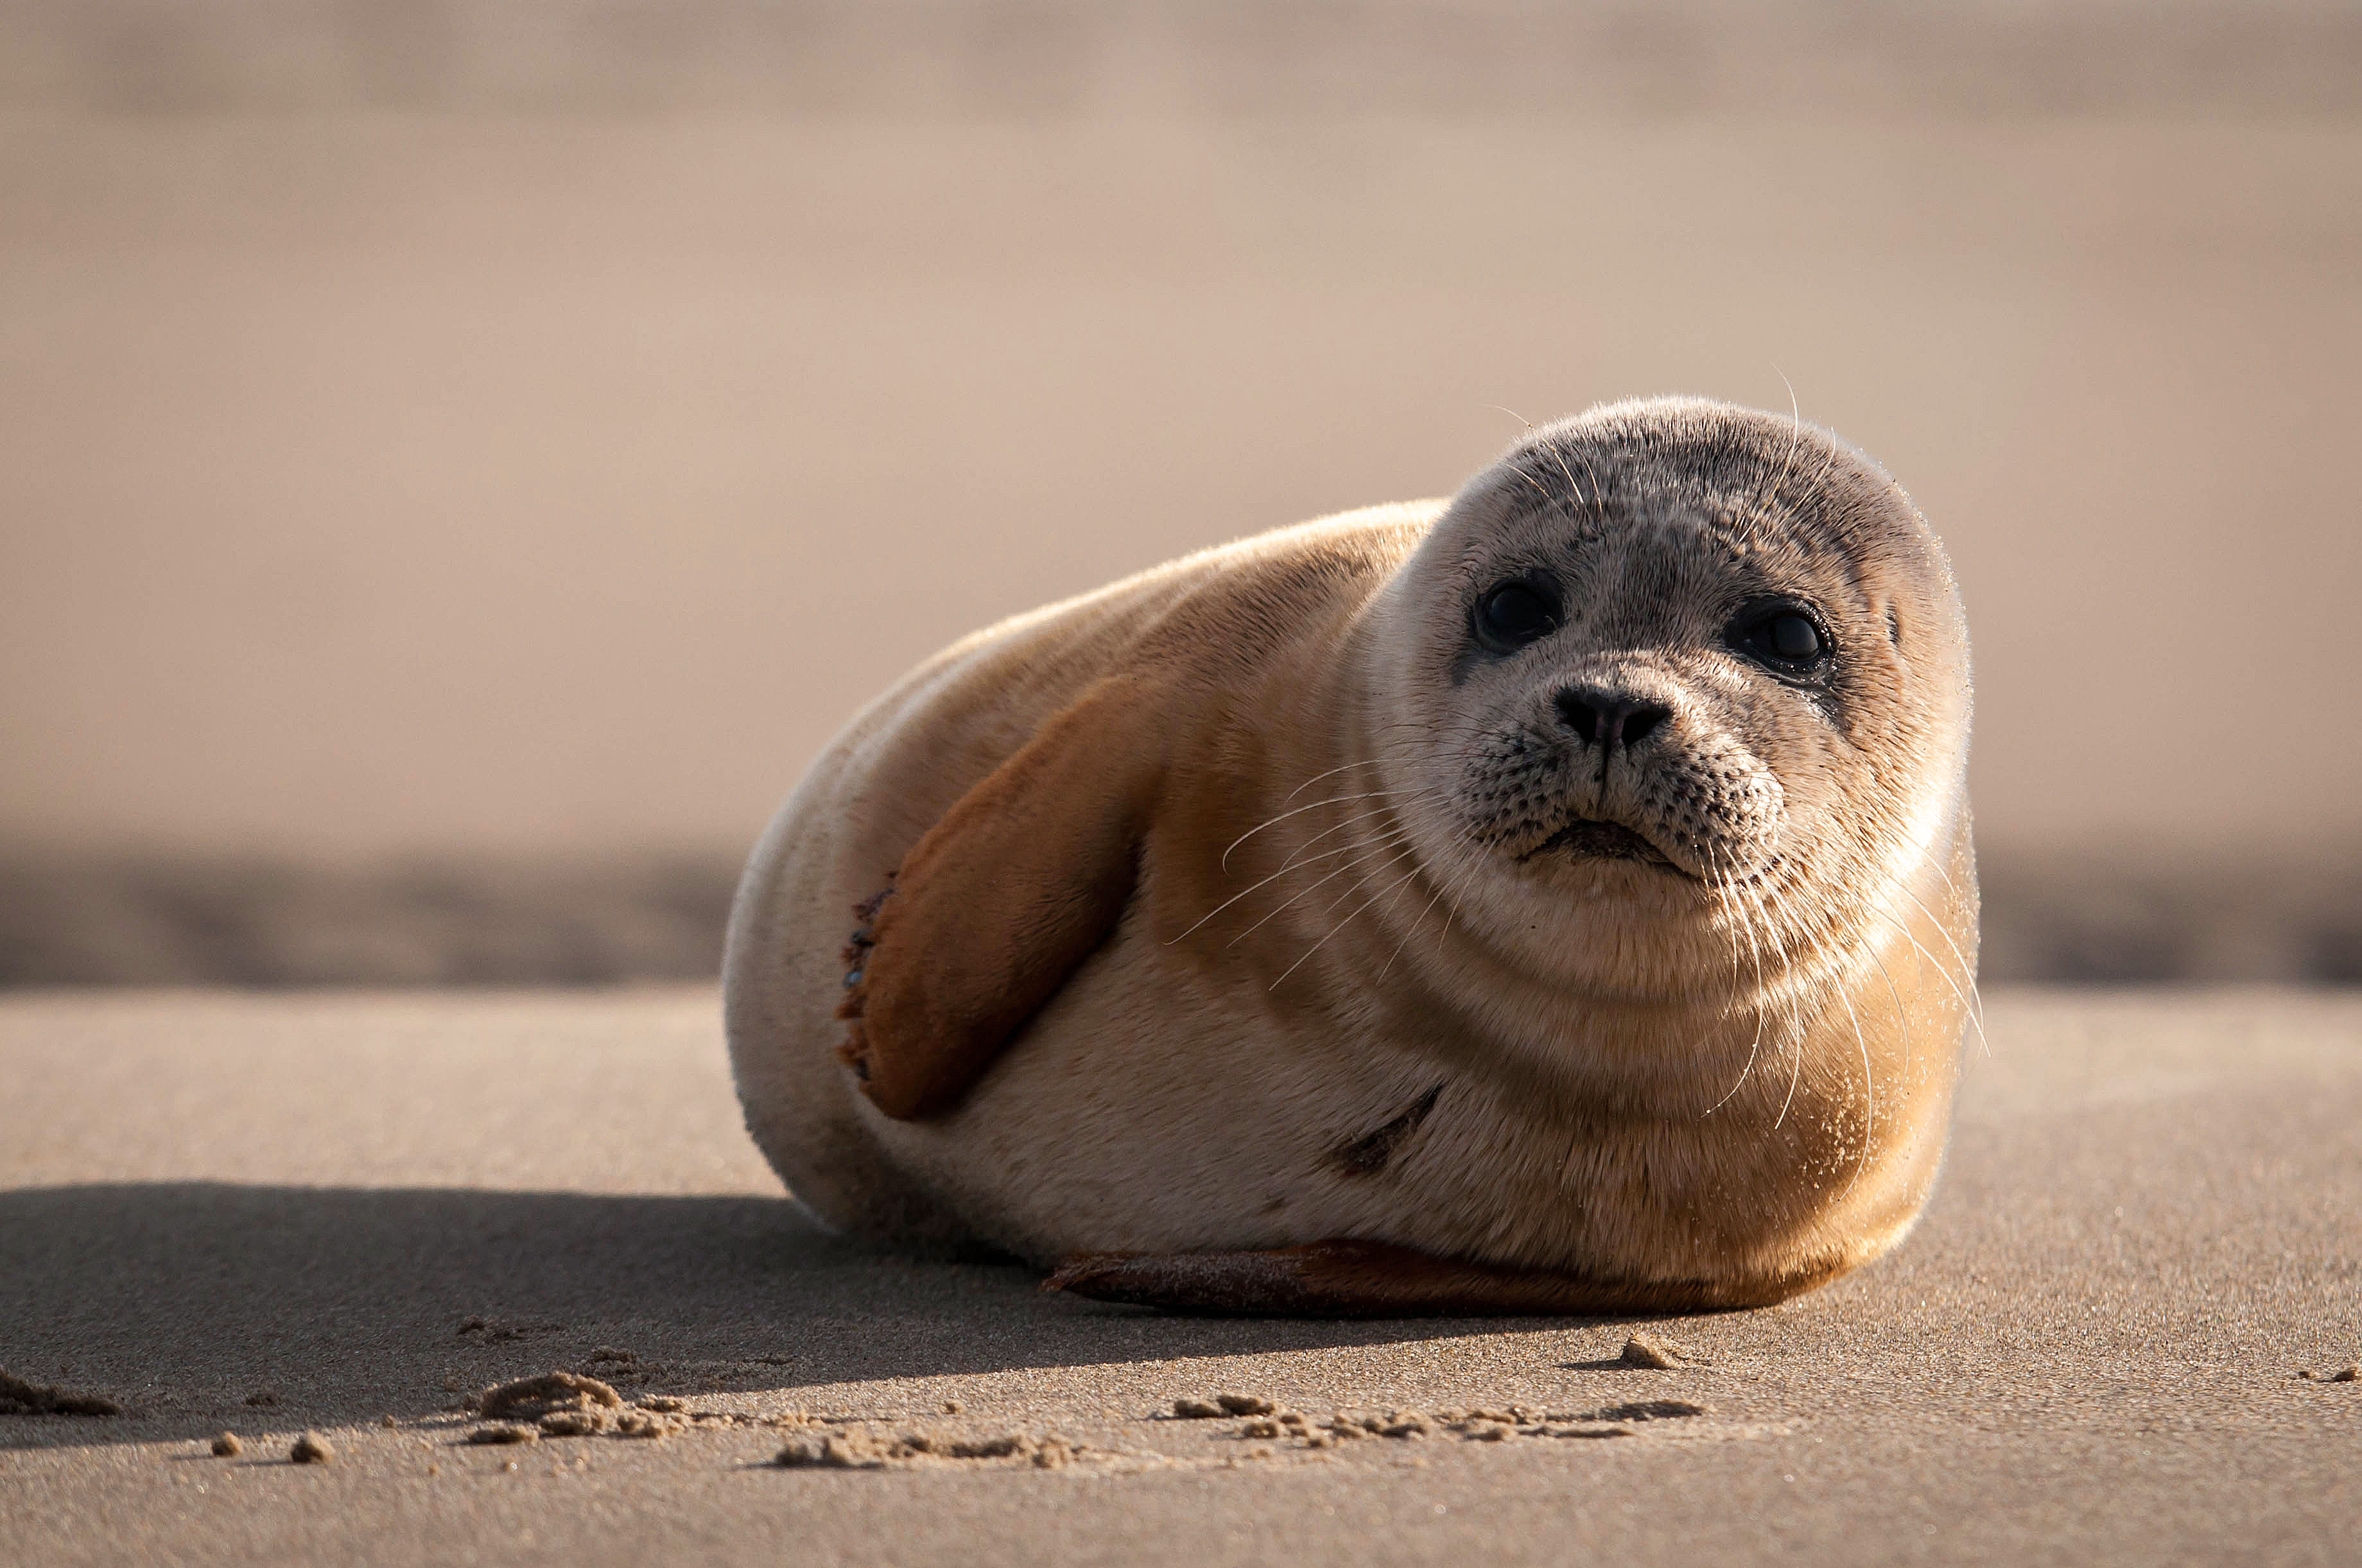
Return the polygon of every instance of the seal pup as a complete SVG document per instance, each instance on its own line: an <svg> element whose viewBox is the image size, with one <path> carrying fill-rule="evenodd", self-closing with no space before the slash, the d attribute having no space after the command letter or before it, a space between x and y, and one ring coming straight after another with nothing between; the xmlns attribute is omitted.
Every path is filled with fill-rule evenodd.
<svg viewBox="0 0 2362 1568"><path fill-rule="evenodd" d="M1937 1175L1973 981L1977 903L1965 776L1970 696L1964 618L1942 548L1900 488L1863 455L1802 421L1691 399L1607 405L1531 433L1451 499L1363 510L1211 549L967 637L922 666L855 718L814 764L756 849L734 905L724 970L728 1040L749 1128L798 1201L831 1227L909 1243L986 1245L1055 1269L1048 1287L1180 1310L1349 1315L1675 1310L1769 1304L1862 1265L1906 1233Z"/></svg>

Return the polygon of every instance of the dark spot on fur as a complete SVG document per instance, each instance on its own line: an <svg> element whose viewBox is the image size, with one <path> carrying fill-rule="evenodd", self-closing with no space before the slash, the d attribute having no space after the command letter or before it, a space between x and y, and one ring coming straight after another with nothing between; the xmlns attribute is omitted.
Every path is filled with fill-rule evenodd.
<svg viewBox="0 0 2362 1568"><path fill-rule="evenodd" d="M1416 1132L1435 1105L1445 1085L1439 1082L1404 1111L1372 1132L1338 1146L1330 1155L1331 1161L1348 1177L1365 1178L1376 1176L1385 1169L1399 1146Z"/></svg>

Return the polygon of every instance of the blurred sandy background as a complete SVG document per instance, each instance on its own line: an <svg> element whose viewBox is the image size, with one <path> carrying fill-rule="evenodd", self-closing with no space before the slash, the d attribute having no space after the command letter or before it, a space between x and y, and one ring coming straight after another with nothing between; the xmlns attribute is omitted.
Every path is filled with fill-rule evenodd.
<svg viewBox="0 0 2362 1568"><path fill-rule="evenodd" d="M1989 978L2362 980L2362 729L2351 606L2362 554L2354 470L2362 342L2362 5L1755 5L866 3L616 0L0 0L0 981L592 981L710 972L736 861L831 730L900 669L969 629L1208 543L1365 502L1449 491L1518 432L1602 398L1681 390L1804 411L1882 460L1945 535L1965 586L1979 664L1975 795L1987 870Z"/></svg>

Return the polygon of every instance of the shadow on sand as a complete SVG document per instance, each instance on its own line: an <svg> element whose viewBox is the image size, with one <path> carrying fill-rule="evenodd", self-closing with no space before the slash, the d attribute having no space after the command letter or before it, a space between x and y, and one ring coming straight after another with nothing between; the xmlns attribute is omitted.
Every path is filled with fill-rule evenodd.
<svg viewBox="0 0 2362 1568"><path fill-rule="evenodd" d="M822 1234L784 1200L741 1197L640 1197L451 1190L365 1190L170 1183L78 1186L0 1192L0 1365L28 1378L101 1392L128 1407L124 1418L0 1417L0 1448L189 1438L232 1424L277 1429L426 1415L452 1405L456 1391L554 1366L582 1367L609 1346L638 1358L608 1370L653 1392L829 1389L826 1404L851 1409L872 1380L1452 1338L1509 1325L1445 1321L1376 1322L1186 1319L1038 1293L1038 1275L1014 1265L933 1262L878 1253Z"/></svg>

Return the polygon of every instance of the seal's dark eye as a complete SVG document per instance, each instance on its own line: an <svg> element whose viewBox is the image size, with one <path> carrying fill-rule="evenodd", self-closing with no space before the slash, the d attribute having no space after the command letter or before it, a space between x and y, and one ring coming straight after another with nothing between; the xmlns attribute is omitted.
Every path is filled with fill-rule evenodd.
<svg viewBox="0 0 2362 1568"><path fill-rule="evenodd" d="M1821 651L1820 640L1816 630L1808 620L1797 615L1784 615L1772 619L1767 627L1768 640L1773 652L1781 658L1793 661L1804 661L1816 656Z"/></svg>
<svg viewBox="0 0 2362 1568"><path fill-rule="evenodd" d="M1827 642L1814 620L1797 609L1783 607L1742 621L1730 639L1738 651L1788 674L1805 674L1827 658Z"/></svg>
<svg viewBox="0 0 2362 1568"><path fill-rule="evenodd" d="M1483 596L1475 606L1473 620L1477 641L1496 652L1510 652L1540 640L1559 628L1562 610L1554 592L1547 585L1529 579L1516 579L1496 586Z"/></svg>

